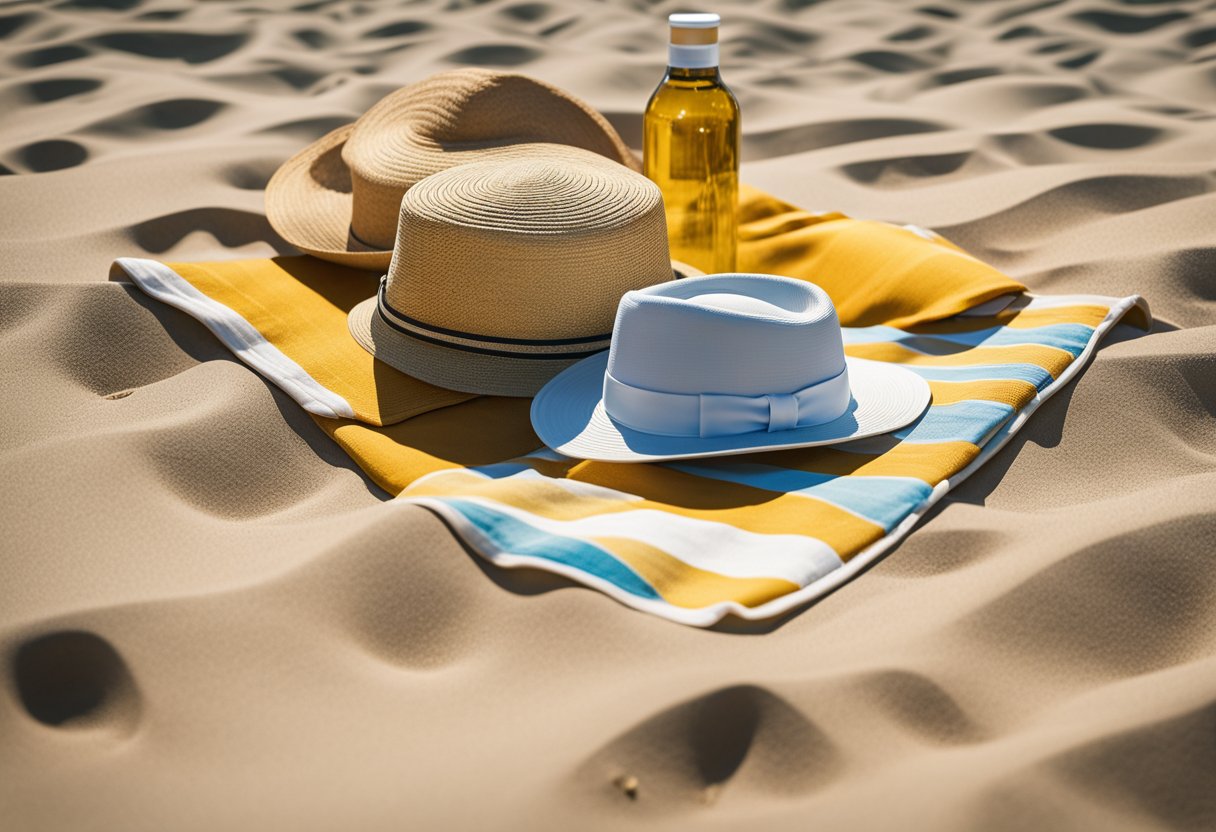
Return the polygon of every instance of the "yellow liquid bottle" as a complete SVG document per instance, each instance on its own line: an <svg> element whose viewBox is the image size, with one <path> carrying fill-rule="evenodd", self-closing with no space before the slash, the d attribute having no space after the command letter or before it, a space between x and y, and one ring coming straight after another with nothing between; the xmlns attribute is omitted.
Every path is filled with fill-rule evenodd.
<svg viewBox="0 0 1216 832"><path fill-rule="evenodd" d="M658 185L664 198L672 257L708 273L735 271L737 244L737 216L740 122L739 104L721 79L718 63L718 28L720 20L718 14L674 14L670 16L671 38L667 72L646 106L643 130L643 159L645 175Z"/></svg>

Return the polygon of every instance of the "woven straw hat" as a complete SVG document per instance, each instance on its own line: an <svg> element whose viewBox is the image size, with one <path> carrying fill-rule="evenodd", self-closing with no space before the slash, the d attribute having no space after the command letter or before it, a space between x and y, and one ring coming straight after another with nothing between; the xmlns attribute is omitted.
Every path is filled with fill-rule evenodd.
<svg viewBox="0 0 1216 832"><path fill-rule="evenodd" d="M463 165L432 175L409 190L402 201L394 255L377 294L353 308L347 321L354 338L377 358L418 379L453 390L491 395L530 396L555 374L584 357L608 347L617 306L624 293L698 272L670 260L663 203L658 187L640 174L586 150L554 146L526 154Z"/></svg>
<svg viewBox="0 0 1216 832"><path fill-rule="evenodd" d="M381 270L387 268L392 252L400 202L407 189L426 177L449 167L490 158L509 158L529 151L520 145L550 143L580 147L639 170L637 160L605 118L582 101L546 83L521 75L469 68L445 72L399 90L382 99L355 122L333 131L284 163L268 183L265 195L266 214L272 226L286 241L319 258L354 267Z"/></svg>

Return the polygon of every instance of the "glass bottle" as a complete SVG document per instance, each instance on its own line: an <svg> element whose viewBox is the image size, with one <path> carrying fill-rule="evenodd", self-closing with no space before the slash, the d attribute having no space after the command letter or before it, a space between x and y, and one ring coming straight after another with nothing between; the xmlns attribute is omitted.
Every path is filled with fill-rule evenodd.
<svg viewBox="0 0 1216 832"><path fill-rule="evenodd" d="M670 34L668 66L664 77L649 100L643 121L643 173L658 185L664 198L672 257L708 273L734 272L736 259L740 113L738 102L723 82L719 70L718 29L721 18L716 14L673 14L669 16Z"/></svg>

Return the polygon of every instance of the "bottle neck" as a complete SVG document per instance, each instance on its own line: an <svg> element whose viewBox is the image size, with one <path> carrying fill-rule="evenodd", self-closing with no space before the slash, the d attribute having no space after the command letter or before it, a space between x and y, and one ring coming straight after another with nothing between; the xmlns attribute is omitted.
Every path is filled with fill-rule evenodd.
<svg viewBox="0 0 1216 832"><path fill-rule="evenodd" d="M709 80L716 81L720 80L720 69L717 65L708 67L696 67L668 66L667 71L668 77L673 80L691 81L700 80Z"/></svg>
<svg viewBox="0 0 1216 832"><path fill-rule="evenodd" d="M671 42L668 46L668 65L673 68L688 69L717 69L719 62L719 47L716 41L712 43L685 44Z"/></svg>

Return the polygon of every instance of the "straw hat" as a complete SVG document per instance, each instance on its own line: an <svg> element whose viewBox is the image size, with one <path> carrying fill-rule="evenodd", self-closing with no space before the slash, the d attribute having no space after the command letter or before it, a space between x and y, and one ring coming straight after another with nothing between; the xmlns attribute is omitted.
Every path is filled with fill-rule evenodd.
<svg viewBox="0 0 1216 832"><path fill-rule="evenodd" d="M930 404L931 392L923 378L897 365L845 357L840 324L830 298L821 288L805 281L771 275L721 274L688 279L631 292L622 297L609 351L588 358L559 374L535 397L531 412L533 427L546 445L567 456L617 462L670 460L832 444L898 430L916 420Z"/></svg>
<svg viewBox="0 0 1216 832"><path fill-rule="evenodd" d="M640 174L594 153L570 147L553 146L457 167L432 175L411 188L402 200L394 254L377 295L351 309L348 320L351 333L375 357L412 376L435 385L464 392L513 396L534 395L553 375L578 360L608 347L616 308L624 293L698 272L670 260L663 203L659 188Z"/></svg>
<svg viewBox="0 0 1216 832"><path fill-rule="evenodd" d="M354 123L334 130L284 163L268 183L265 194L266 214L272 226L286 241L319 258L354 267L385 270L392 253L401 198L409 188L427 176L456 165L528 152L519 146L531 143L551 143L580 147L639 170L637 160L603 116L573 96L543 82L522 75L469 68L442 73L399 90L382 99Z"/></svg>

